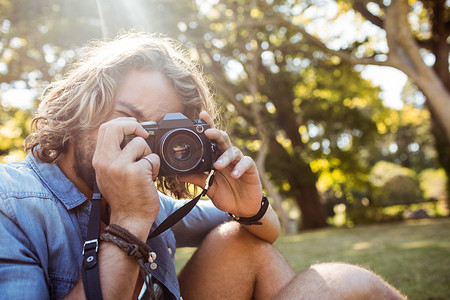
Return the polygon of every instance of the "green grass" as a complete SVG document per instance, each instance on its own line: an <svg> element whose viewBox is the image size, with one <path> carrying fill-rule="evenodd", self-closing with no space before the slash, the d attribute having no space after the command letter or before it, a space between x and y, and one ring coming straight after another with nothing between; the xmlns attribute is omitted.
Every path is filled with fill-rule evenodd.
<svg viewBox="0 0 450 300"><path fill-rule="evenodd" d="M429 219L377 225L361 226L349 229L345 228L329 228L313 231L306 231L296 235L282 236L276 241L275 245L294 269L298 272L315 263L337 261L357 264L370 269L380 275L411 299L435 299L450 299L450 218ZM196 249L190 248L183 248L177 250L177 270L179 270Z"/></svg>

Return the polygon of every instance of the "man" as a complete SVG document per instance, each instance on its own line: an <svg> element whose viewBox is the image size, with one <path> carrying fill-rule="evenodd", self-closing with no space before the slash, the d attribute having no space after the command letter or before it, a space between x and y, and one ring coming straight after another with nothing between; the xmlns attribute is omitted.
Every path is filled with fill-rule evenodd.
<svg viewBox="0 0 450 300"><path fill-rule="evenodd" d="M95 181L102 195L101 221L111 229L115 225L138 243L145 240L155 254L149 267L155 290L160 298L209 299L269 299L273 297L311 299L366 299L370 297L397 299L401 297L395 290L372 273L358 267L342 264L328 264L316 265L297 276L271 244L280 235L278 219L270 207L259 221L263 225L245 225L232 221L228 213L243 218L255 216L262 209L261 185L255 163L232 145L227 134L214 126L214 106L205 81L198 70L170 40L143 34L129 34L110 42L92 44L84 50L84 56L63 79L50 85L44 94L37 117L32 122L33 131L26 142L26 148L31 152L23 162L2 165L0 169L0 223L2 234L0 249L0 289L4 298L21 299L82 299L84 294L80 271L82 259L82 247L85 240ZM214 165L216 172L214 182L207 194L212 202L201 201L192 212L170 230L147 242L148 234L171 213L188 200L174 200L171 196L187 196L187 183L203 186L207 175L201 173L175 177L157 178L162 159L147 144L148 133L139 122L160 121L166 113L181 112L191 119L201 119L212 127L204 132L209 139L217 141L223 153ZM108 299L130 299L146 292L136 259L119 246L125 241L116 236L99 244L99 273L103 298ZM199 249L180 274L179 285L175 274L174 255L176 246L197 246L201 244ZM122 144L125 136L135 136L127 145ZM157 191L156 181L168 196Z"/></svg>

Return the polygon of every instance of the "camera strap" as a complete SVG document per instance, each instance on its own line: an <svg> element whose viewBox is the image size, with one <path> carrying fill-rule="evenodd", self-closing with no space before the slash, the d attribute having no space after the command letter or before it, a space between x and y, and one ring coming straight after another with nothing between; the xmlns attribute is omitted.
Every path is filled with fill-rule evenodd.
<svg viewBox="0 0 450 300"><path fill-rule="evenodd" d="M86 299L91 300L97 299L102 300L102 295L98 267L98 251L100 227L101 205L101 194L97 185L96 181L94 181L94 191L92 199L91 210L88 225L86 240L83 246L83 249L82 278Z"/></svg>
<svg viewBox="0 0 450 300"><path fill-rule="evenodd" d="M100 231L101 201L101 194L95 181L94 186L94 193L92 199L92 206L88 226L88 230L86 240L83 246L83 252L82 277L85 294L87 300L102 300L101 286L98 268L98 261L97 257L98 253L99 235ZM192 200L185 204L170 215L149 235L148 239L152 239L173 226L183 218L193 209L200 199L201 197L205 196L213 183L215 170L213 168L210 172L206 180L202 193L197 196Z"/></svg>
<svg viewBox="0 0 450 300"><path fill-rule="evenodd" d="M203 189L202 193L197 196L193 199L178 209L166 218L154 231L149 234L149 240L157 236L173 226L177 223L191 211L199 201L201 197L205 196L210 187L213 183L214 179L214 174L215 170L213 168L210 172L205 182L205 186Z"/></svg>

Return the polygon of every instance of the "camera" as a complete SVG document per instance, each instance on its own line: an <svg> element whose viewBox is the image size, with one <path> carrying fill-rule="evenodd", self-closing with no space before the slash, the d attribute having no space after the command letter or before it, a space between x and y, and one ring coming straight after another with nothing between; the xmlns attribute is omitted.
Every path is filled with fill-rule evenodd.
<svg viewBox="0 0 450 300"><path fill-rule="evenodd" d="M167 113L159 123L151 121L141 123L142 127L150 134L146 141L152 151L160 157L160 165L159 176L168 176L173 175L199 173L209 171L213 169L213 165L220 155L221 149L214 140L209 140L203 132L211 126L201 120L191 120L181 113ZM123 145L124 146L135 136L126 136Z"/></svg>

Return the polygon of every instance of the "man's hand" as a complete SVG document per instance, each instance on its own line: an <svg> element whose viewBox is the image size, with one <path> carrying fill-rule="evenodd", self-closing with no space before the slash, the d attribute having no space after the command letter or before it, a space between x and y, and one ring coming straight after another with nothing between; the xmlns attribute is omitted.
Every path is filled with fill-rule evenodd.
<svg viewBox="0 0 450 300"><path fill-rule="evenodd" d="M262 189L258 171L255 162L248 156L244 156L240 150L232 146L229 136L225 132L215 128L212 119L209 114L204 111L200 113L200 118L212 127L204 132L207 137L216 141L223 152L214 165L216 169L214 183L208 192L208 195L215 205L219 209L233 214L240 217L249 217L255 215L261 207ZM207 176L203 174L196 174L194 175L178 176L181 181L189 182L203 187Z"/></svg>
<svg viewBox="0 0 450 300"><path fill-rule="evenodd" d="M93 158L93 163L99 188L111 209L110 221L133 230L139 224L149 228L159 213L159 199L154 182L159 170L160 161L157 155L152 153L145 140L149 136L135 118L121 118L110 120L99 127L96 149ZM136 135L122 150L121 145L125 135Z"/></svg>

